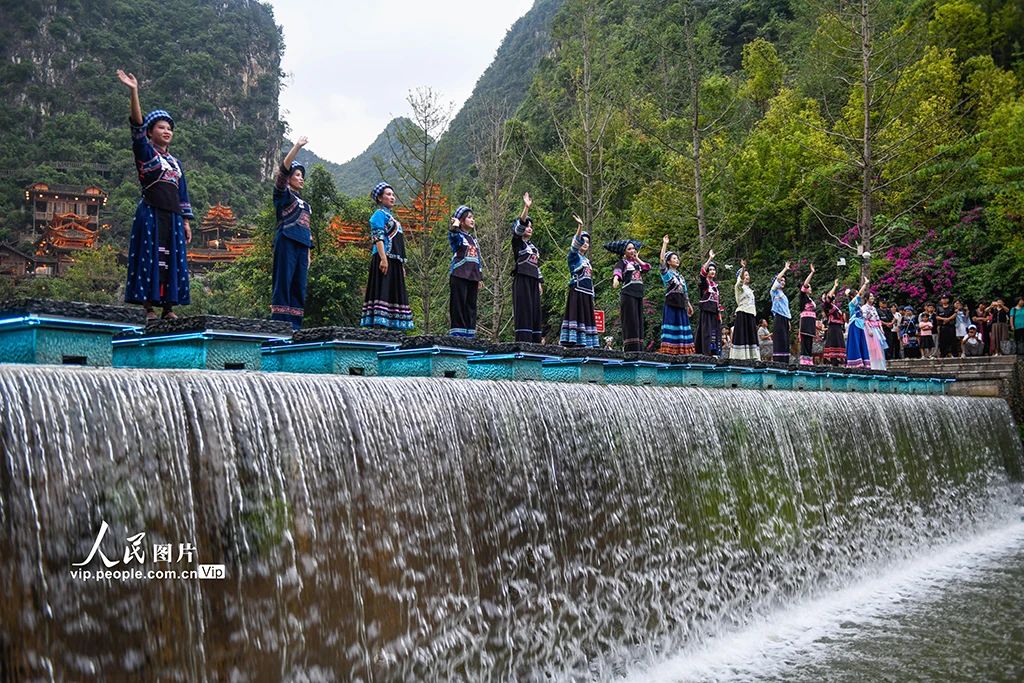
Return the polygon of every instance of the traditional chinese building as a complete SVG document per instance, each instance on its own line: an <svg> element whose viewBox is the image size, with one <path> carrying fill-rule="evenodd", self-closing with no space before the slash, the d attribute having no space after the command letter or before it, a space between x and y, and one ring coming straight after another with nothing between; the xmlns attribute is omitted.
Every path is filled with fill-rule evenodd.
<svg viewBox="0 0 1024 683"><path fill-rule="evenodd" d="M448 224L449 206L447 198L442 195L440 185L432 184L426 193L422 193L416 197L410 206L396 206L393 210L394 215L402 224L405 234L415 234L423 231L423 211L426 206L429 223L435 226ZM369 245L369 229L367 224L346 222L339 216L334 216L327 231L340 247L349 244L358 244Z"/></svg>
<svg viewBox="0 0 1024 683"><path fill-rule="evenodd" d="M97 186L79 186L52 184L38 182L25 187L25 201L32 209L34 235L45 232L53 223L56 217L74 216L76 224L84 226L87 230L98 231L100 226L100 213L107 201L107 193Z"/></svg>
<svg viewBox="0 0 1024 683"><path fill-rule="evenodd" d="M0 243L0 276L12 277L16 278L25 276L32 272L35 268L35 259L30 255L25 253L6 243Z"/></svg>
<svg viewBox="0 0 1024 683"><path fill-rule="evenodd" d="M450 209L447 197L442 195L440 184L430 184L425 193L419 193L410 206L396 206L394 210L395 217L402 223L404 231L411 233L422 232L424 228L423 221L424 208L426 208L427 220L430 225L447 225L450 217Z"/></svg>
<svg viewBox="0 0 1024 683"><path fill-rule="evenodd" d="M74 213L54 214L49 225L45 226L43 234L36 245L36 260L54 264L45 274L62 275L74 261L74 254L81 250L94 248L99 236L99 227L91 227L85 216L78 215Z"/></svg>
<svg viewBox="0 0 1024 683"><path fill-rule="evenodd" d="M254 244L247 231L238 227L236 218L231 208L219 203L209 209L202 220L198 231L193 237L193 248L189 248L188 259L191 270L200 271L205 270L219 263L230 263L251 249Z"/></svg>

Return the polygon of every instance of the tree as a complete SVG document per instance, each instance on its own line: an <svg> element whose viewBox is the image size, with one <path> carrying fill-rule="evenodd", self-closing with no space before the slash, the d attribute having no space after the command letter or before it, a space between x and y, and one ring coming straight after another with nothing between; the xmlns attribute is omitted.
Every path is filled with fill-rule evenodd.
<svg viewBox="0 0 1024 683"><path fill-rule="evenodd" d="M513 202L515 184L523 168L523 150L516 145L516 124L508 122L510 111L507 101L493 102L482 105L471 128L470 143L474 158L478 181L482 188L482 210L478 215L483 218L477 229L477 237L483 259L491 275L481 283L481 311L490 311L490 319L481 330L495 341L499 340L502 330L508 322L507 308L509 291L507 274L512 270L512 259L508 244L509 207Z"/></svg>
<svg viewBox="0 0 1024 683"><path fill-rule="evenodd" d="M417 292L419 316L424 334L431 334L437 325L439 316L432 316L432 305L444 289L445 267L445 223L438 218L442 196L434 190L439 186L443 162L436 140L446 128L452 115L453 104L442 102L439 94L430 88L422 87L409 92L407 99L411 112L410 119L400 119L393 132L387 135L392 167L399 174L408 194L423 199L417 209L418 226L405 233L411 252L407 265L413 291ZM382 177L386 175L386 168L378 161Z"/></svg>
<svg viewBox="0 0 1024 683"><path fill-rule="evenodd" d="M894 229L903 217L929 200L961 169L957 165L934 172L963 135L957 128L955 70L948 56L935 51L923 51L923 29L895 3L882 0L826 1L811 0L819 27L812 42L811 67L822 75L817 82L825 86L820 99L828 126L821 130L831 137L839 154L823 161L838 166L830 180L849 201L849 206L824 207L807 202L823 229L842 247L861 254L894 246ZM871 261L865 258L865 274L870 275ZM928 81L938 75L941 85ZM886 216L883 222L876 221L876 214Z"/></svg>
<svg viewBox="0 0 1024 683"><path fill-rule="evenodd" d="M568 0L553 33L559 55L557 67L534 81L534 95L547 115L547 121L554 133L557 143L549 152L537 154L535 142L531 147L535 158L569 203L577 208L586 226L592 226L602 217L620 180L608 160L608 150L614 139L613 121L616 113L616 103L622 96L622 81L616 77L614 49L607 44L608 35L601 32L600 3L595 0Z"/></svg>

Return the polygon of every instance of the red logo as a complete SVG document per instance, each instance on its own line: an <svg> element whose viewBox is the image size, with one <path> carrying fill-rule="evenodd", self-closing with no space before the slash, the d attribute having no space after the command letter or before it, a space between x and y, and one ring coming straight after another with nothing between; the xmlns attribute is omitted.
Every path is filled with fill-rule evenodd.
<svg viewBox="0 0 1024 683"><path fill-rule="evenodd" d="M605 330L605 312L601 310L594 310L594 317L596 329L598 333L603 333Z"/></svg>

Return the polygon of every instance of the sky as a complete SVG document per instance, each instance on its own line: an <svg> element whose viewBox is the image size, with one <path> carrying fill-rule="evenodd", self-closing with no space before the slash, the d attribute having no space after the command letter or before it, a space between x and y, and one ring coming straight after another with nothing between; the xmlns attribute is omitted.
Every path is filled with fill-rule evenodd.
<svg viewBox="0 0 1024 683"><path fill-rule="evenodd" d="M314 2L310 0L266 0L273 7L276 23L283 27L285 48L281 69L286 73L280 98L281 116L290 125L289 140L305 134L309 139L308 148L323 159L341 164L362 152L395 116L408 115L407 93L420 86L430 86L458 110L471 93L476 81L492 60L509 27L531 7L534 0L415 0Z"/></svg>

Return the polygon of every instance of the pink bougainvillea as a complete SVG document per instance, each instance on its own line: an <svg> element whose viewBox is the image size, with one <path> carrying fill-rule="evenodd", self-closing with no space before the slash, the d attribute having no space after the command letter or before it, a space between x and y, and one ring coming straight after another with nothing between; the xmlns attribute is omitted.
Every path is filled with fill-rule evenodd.
<svg viewBox="0 0 1024 683"><path fill-rule="evenodd" d="M902 246L890 248L884 255L890 266L871 286L870 290L878 296L883 296L899 303L922 304L928 301L936 301L942 295L952 295L956 274L954 263L956 257L954 252L942 250L936 246L938 234L931 229L925 236Z"/></svg>

